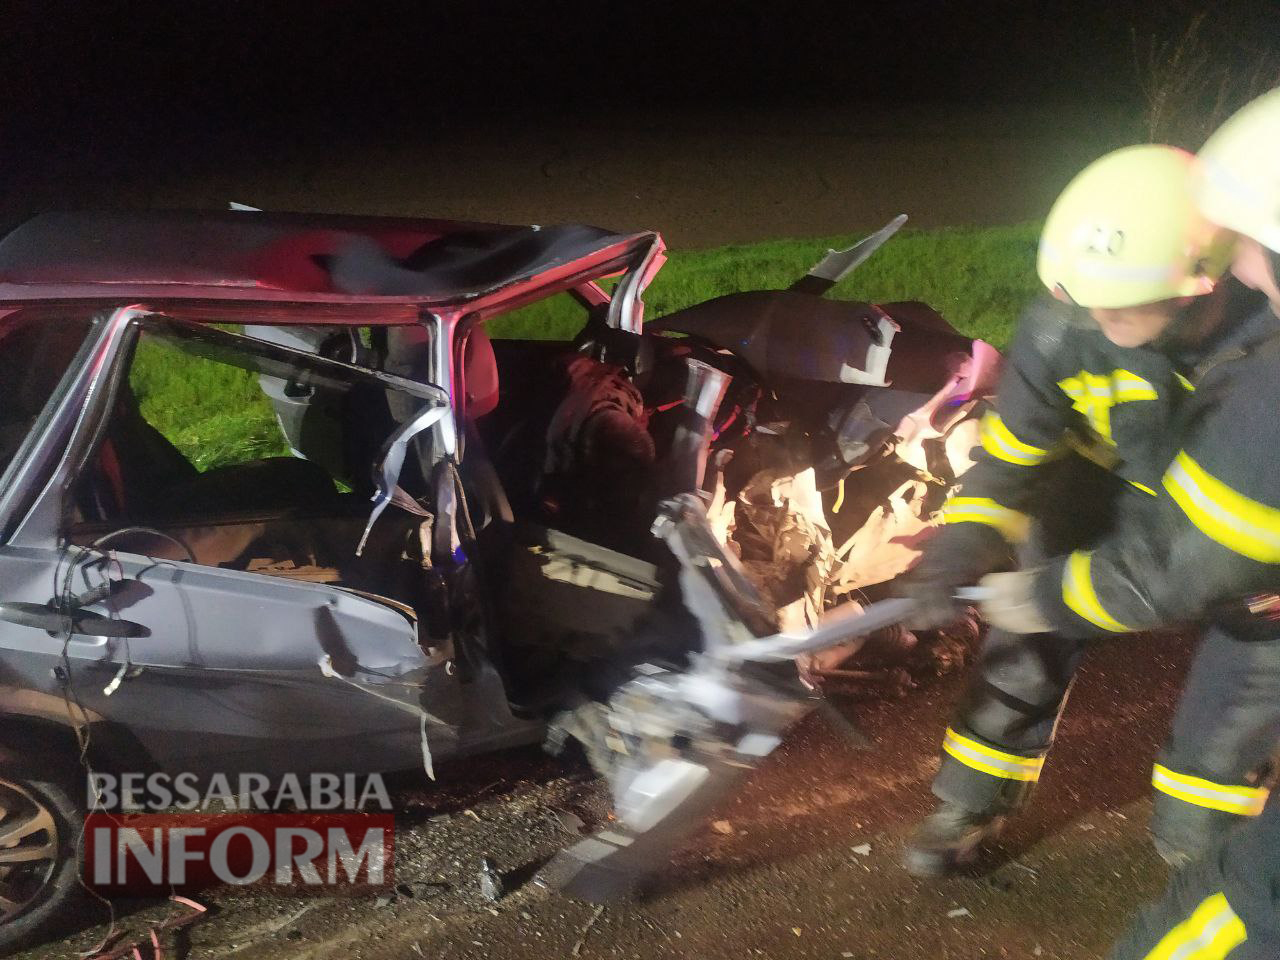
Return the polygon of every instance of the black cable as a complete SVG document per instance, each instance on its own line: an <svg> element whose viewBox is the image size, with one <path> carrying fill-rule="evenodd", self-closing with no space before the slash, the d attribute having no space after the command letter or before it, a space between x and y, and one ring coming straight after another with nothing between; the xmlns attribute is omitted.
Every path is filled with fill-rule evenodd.
<svg viewBox="0 0 1280 960"><path fill-rule="evenodd" d="M187 556L187 562L197 563L194 552L186 542L177 536L152 527L140 526L129 526L112 531L96 539L89 544L90 549L100 548L104 544L119 536L134 533L146 533L169 541L182 548Z"/></svg>
<svg viewBox="0 0 1280 960"><path fill-rule="evenodd" d="M64 546L54 567L54 606L64 619L62 645L60 656L62 667L61 685L64 705L79 747L78 762L91 783L97 782L89 754L91 743L91 722L87 711L74 689L69 647L73 635L70 611L74 597L71 592L72 578L87 554L101 551L102 546L120 536L132 533L146 533L174 543L186 553L188 562L195 562L195 552L180 538L156 529L142 526L131 526L112 531L76 549L73 556L70 545ZM109 914L109 930L103 945L115 934L116 918L113 902L100 894L86 883L83 876L77 876L83 889L106 906ZM83 855L86 821L82 823L76 846L78 859ZM92 794L90 814L98 810L99 798L95 790ZM69 557L67 567L59 585L60 566ZM125 638L126 668L129 661L128 638ZM90 585L85 568L85 586ZM76 710L80 715L77 723Z"/></svg>

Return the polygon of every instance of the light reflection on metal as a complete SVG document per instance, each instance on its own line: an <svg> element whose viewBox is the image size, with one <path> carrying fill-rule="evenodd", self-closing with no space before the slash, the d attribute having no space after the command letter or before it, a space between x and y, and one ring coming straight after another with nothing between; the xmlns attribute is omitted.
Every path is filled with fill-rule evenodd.
<svg viewBox="0 0 1280 960"><path fill-rule="evenodd" d="M665 260L665 245L659 236L654 233L652 242L639 264L628 271L618 283L609 309L607 321L609 326L639 335L643 327L643 293Z"/></svg>

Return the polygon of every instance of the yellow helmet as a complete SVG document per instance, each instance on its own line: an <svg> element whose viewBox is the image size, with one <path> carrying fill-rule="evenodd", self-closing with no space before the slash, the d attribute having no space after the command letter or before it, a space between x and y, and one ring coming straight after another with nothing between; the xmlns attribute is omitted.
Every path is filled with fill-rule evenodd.
<svg viewBox="0 0 1280 960"><path fill-rule="evenodd" d="M1230 118L1205 143L1198 156L1195 196L1201 210L1212 221L1254 239L1274 252L1280 252L1280 88L1254 99Z"/></svg>
<svg viewBox="0 0 1280 960"><path fill-rule="evenodd" d="M1086 307L1113 308L1136 306L1165 299L1208 294L1231 261L1231 234L1211 223L1196 209L1191 192L1194 158L1185 151L1165 145L1139 145L1116 150L1092 163L1074 178L1052 206L1041 236L1037 266L1040 279L1055 295Z"/></svg>

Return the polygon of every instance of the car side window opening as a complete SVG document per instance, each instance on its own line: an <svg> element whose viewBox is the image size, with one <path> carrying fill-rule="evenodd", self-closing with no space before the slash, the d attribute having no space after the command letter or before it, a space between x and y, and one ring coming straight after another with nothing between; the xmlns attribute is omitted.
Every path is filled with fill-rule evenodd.
<svg viewBox="0 0 1280 960"><path fill-rule="evenodd" d="M300 344L252 336L266 328L248 327L249 336L214 327L152 317L142 323L93 454L78 481L71 506L70 541L87 544L107 532L130 526L150 528L182 539L198 563L334 583L354 583L368 579L355 552L367 521L381 447L397 427L390 402L403 394L391 376L351 363L353 348L368 349L369 339L351 336L355 328L318 329L317 357L301 357L294 352ZM113 542L116 548L181 559L181 550L141 533L131 543ZM406 477L411 498L424 497L426 491ZM410 398L420 405L440 401L420 396ZM406 384L423 395L427 386Z"/></svg>
<svg viewBox="0 0 1280 960"><path fill-rule="evenodd" d="M516 518L551 527L624 552L647 551L650 542L652 471L656 458L643 397L633 381L627 360L638 348L634 335L608 328L604 320L607 302L591 308L567 291L485 321L482 330L488 341L485 350L471 350L463 361L489 354L498 390L496 400L478 405L483 414L467 424L472 449L481 440ZM488 391L474 389L477 378L473 372L463 379L469 404Z"/></svg>

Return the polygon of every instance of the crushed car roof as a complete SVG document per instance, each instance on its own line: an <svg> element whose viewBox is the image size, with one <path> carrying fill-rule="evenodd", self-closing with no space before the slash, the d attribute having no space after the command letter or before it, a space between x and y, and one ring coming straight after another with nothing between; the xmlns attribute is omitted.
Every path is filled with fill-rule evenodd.
<svg viewBox="0 0 1280 960"><path fill-rule="evenodd" d="M659 239L652 233L621 234L586 225L520 226L438 220L247 212L115 212L43 213L0 238L0 301L56 297L103 297L123 293L172 298L259 299L330 302L336 299L390 298L427 304L466 303L503 289L579 266L606 265L614 259L624 260Z"/></svg>

